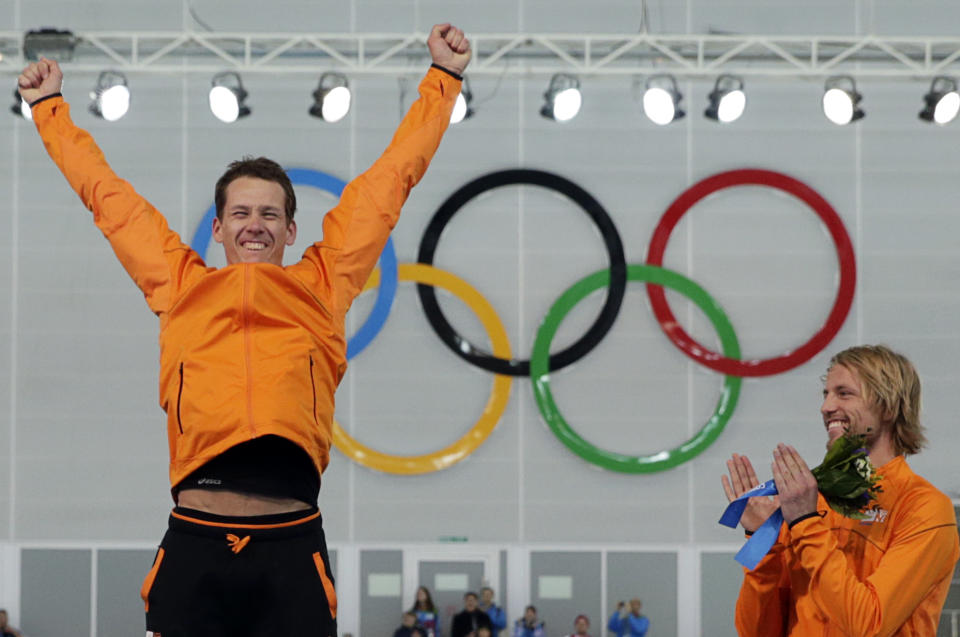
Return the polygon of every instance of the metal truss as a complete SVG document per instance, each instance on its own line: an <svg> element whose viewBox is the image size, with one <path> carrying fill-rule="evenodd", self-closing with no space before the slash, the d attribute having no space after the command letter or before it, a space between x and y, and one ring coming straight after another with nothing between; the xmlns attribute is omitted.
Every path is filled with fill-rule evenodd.
<svg viewBox="0 0 960 637"><path fill-rule="evenodd" d="M582 76L635 75L664 72L680 77L712 77L724 72L745 76L816 77L847 73L862 77L904 77L927 78L942 74L960 73L960 38L936 37L724 35L618 34L471 34L474 52L469 74L529 76L568 72ZM94 72L110 68L129 72L182 73L207 73L225 70L286 74L338 70L348 74L398 75L419 72L429 59L423 33L391 34L361 33L327 34L296 33L188 32L76 32L77 43L69 69ZM25 65L21 32L0 31L0 73L16 73Z"/></svg>

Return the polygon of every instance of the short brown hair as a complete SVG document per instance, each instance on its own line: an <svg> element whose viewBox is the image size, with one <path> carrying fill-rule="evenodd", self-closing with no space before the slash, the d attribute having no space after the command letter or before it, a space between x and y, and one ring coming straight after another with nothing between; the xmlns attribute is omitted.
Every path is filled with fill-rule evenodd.
<svg viewBox="0 0 960 637"><path fill-rule="evenodd" d="M251 177L278 183L283 189L285 196L285 215L288 224L292 222L296 209L296 199L292 183L284 170L278 163L265 157L256 157L245 156L240 160L230 163L226 171L218 180L215 187L215 201L217 218L222 220L224 208L226 203L226 190L230 183L241 177Z"/></svg>
<svg viewBox="0 0 960 637"><path fill-rule="evenodd" d="M865 345L848 348L832 357L828 369L839 364L856 373L860 379L865 398L880 410L882 417L891 423L894 447L897 454L909 455L918 453L926 444L924 428L920 422L921 396L921 386L919 377L912 363L903 356L882 345Z"/></svg>

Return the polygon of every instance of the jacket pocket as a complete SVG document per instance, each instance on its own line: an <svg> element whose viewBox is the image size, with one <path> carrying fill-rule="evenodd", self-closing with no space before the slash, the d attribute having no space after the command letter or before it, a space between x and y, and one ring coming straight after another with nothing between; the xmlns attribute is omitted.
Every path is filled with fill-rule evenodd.
<svg viewBox="0 0 960 637"><path fill-rule="evenodd" d="M337 598L334 585L330 578L327 574L324 562L320 552L314 552L313 558L317 571L320 577L331 614L331 618L335 620L337 616Z"/></svg>
<svg viewBox="0 0 960 637"><path fill-rule="evenodd" d="M314 369L316 365L312 355L309 355L309 371L311 387L312 401L312 411L314 422L319 427L319 421L317 413L317 391L316 382L314 374Z"/></svg>
<svg viewBox="0 0 960 637"><path fill-rule="evenodd" d="M176 407L177 421L180 434L183 434L183 428L181 414L181 408L184 380L184 365L182 360L179 365L179 384Z"/></svg>
<svg viewBox="0 0 960 637"><path fill-rule="evenodd" d="M145 605L145 612L149 612L149 594L152 588L162 562L164 558L165 552L163 548L159 548L153 565L146 577L141 588L140 595Z"/></svg>

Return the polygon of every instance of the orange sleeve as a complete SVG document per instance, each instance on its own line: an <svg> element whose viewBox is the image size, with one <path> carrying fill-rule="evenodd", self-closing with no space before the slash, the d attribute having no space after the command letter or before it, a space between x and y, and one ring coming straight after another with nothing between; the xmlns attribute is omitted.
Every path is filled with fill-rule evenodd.
<svg viewBox="0 0 960 637"><path fill-rule="evenodd" d="M785 546L783 542L785 531L781 531L781 536L771 550L753 570L744 569L744 578L737 601L735 612L735 623L738 635L742 637L781 637L786 634L790 596L790 586L789 575L784 556Z"/></svg>
<svg viewBox="0 0 960 637"><path fill-rule="evenodd" d="M167 311L182 288L195 276L205 271L204 264L197 254L181 242L180 237L170 229L164 217L126 182L117 176L106 162L102 152L89 134L75 125L70 118L69 105L59 96L37 103L33 109L33 118L48 153L87 208L93 212L95 223L109 241L121 263L143 293L151 310L157 314Z"/></svg>
<svg viewBox="0 0 960 637"><path fill-rule="evenodd" d="M950 501L940 493L921 493L904 505L901 519L895 520L894 536L872 574L862 582L848 568L845 556L838 548L834 535L823 519L814 517L801 521L791 529L792 548L810 579L809 593L820 610L846 634L864 636L888 636L893 634L917 611L931 613L931 617L939 616L940 608L924 608L925 600L935 605L928 597L935 586L951 576L959 551L956 521Z"/></svg>
<svg viewBox="0 0 960 637"><path fill-rule="evenodd" d="M442 71L432 67L419 85L419 99L412 104L384 153L368 170L351 181L345 188L337 206L327 213L323 222L323 240L306 249L303 260L290 268L323 298L332 298L337 312L344 316L355 297L360 293L376 263L411 189L421 179L438 147L448 124L462 82Z"/></svg>

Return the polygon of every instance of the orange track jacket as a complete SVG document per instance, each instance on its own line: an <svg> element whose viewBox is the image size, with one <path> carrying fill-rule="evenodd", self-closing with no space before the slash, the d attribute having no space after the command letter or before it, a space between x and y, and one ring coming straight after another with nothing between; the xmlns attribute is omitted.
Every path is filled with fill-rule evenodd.
<svg viewBox="0 0 960 637"><path fill-rule="evenodd" d="M960 551L955 513L950 499L911 470L901 455L876 470L883 478L878 510L872 520L852 520L830 510L821 496L819 506L827 515L802 520L789 530L785 524L776 545L753 571L746 571L736 608L736 626L740 637L798 637L871 636L931 637L936 634L938 621Z"/></svg>
<svg viewBox="0 0 960 637"><path fill-rule="evenodd" d="M420 97L411 107L382 157L344 189L338 204L323 219L323 240L308 247L299 263L283 268L270 264L234 264L221 269L209 268L169 227L164 217L110 168L91 136L71 122L68 104L59 96L37 103L32 115L48 152L88 209L160 322L160 404L166 413L172 487L200 466L236 444L270 433L287 438L308 451L320 474L329 462L335 390L346 368L345 314L370 275L411 189L423 175L446 130L461 81L433 67L419 85Z"/></svg>

